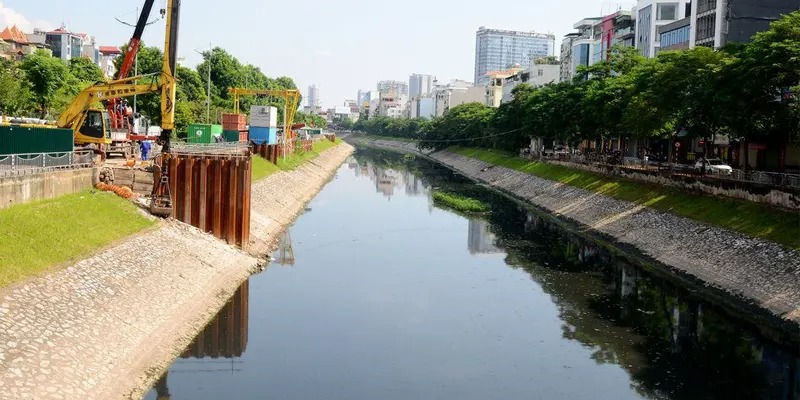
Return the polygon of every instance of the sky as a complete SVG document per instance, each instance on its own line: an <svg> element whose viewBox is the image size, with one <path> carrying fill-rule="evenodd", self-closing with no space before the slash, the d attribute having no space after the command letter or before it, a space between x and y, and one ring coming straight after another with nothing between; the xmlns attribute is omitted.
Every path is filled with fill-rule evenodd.
<svg viewBox="0 0 800 400"><path fill-rule="evenodd" d="M412 73L435 75L441 82L456 79L473 80L475 33L478 27L555 33L557 50L564 35L572 31L573 24L581 19L615 12L619 7L630 9L636 2L611 2L599 0L507 0L497 3L475 0L409 0L392 2L360 0L313 0L297 1L237 0L182 0L178 53L188 67L202 61L198 52L212 45L224 48L243 62L258 66L270 77L291 76L305 97L309 85L316 84L320 92L321 104L325 108L341 105L347 99L355 100L358 89L374 90L378 80L407 80ZM145 0L115 1L87 0L0 0L0 28L14 23L26 32L35 27L47 29L56 28L63 23L73 32L84 32L96 37L99 45L122 45L130 39L134 29L119 23L116 19L134 23L137 17L136 10ZM163 47L164 21L147 26L143 39L145 44ZM158 19L158 9L163 8L166 0L156 0L151 19Z"/></svg>

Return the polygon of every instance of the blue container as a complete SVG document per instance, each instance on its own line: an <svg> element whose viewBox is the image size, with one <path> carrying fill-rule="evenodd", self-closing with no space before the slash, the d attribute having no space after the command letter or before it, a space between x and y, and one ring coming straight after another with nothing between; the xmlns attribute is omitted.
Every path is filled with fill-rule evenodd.
<svg viewBox="0 0 800 400"><path fill-rule="evenodd" d="M267 128L269 127L255 127L251 126L249 132L249 137L250 141L257 145L267 144L272 145L277 144L277 128L275 127Z"/></svg>

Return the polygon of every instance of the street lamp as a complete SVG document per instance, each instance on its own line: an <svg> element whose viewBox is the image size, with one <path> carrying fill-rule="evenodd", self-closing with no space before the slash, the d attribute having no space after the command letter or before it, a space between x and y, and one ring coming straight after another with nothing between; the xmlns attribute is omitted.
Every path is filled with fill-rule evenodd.
<svg viewBox="0 0 800 400"><path fill-rule="evenodd" d="M207 110L206 123L210 125L210 103L211 81L211 62L213 54L213 49L211 43L209 43L209 47L207 67L208 71L207 84ZM195 50L199 55L205 56L200 50Z"/></svg>

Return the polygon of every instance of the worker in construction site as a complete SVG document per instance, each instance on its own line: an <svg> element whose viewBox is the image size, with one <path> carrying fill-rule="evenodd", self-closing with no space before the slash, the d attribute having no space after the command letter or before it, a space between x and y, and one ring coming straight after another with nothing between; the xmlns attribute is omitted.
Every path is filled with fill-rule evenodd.
<svg viewBox="0 0 800 400"><path fill-rule="evenodd" d="M148 160L150 151L152 146L150 141L149 140L145 140L140 143L141 152L141 159L142 161L146 161Z"/></svg>

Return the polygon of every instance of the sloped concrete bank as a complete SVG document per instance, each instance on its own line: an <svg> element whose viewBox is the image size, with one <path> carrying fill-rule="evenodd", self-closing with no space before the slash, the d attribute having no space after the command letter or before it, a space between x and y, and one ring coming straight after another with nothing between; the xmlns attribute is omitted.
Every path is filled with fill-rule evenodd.
<svg viewBox="0 0 800 400"><path fill-rule="evenodd" d="M653 264L662 272L670 273L698 284L730 306L746 305L754 311L760 311L795 328L800 327L800 252L788 249L771 241L752 238L686 218L640 206L503 167L496 167L485 162L446 151L423 154L412 148L414 144L389 143L361 138L353 139L353 143L395 151L414 153L440 163L478 182L484 183L562 219L624 252Z"/></svg>
<svg viewBox="0 0 800 400"><path fill-rule="evenodd" d="M255 184L252 200L254 220L251 233L252 245L248 253L230 246L192 227L175 221L164 221L154 228L113 245L88 258L57 272L19 284L0 293L0 331L4 332L0 345L0 398L73 399L102 399L141 398L243 281L263 263L262 257L268 252L283 230L327 182L353 150L349 145L343 144L327 151L311 162L291 172L279 172Z"/></svg>

